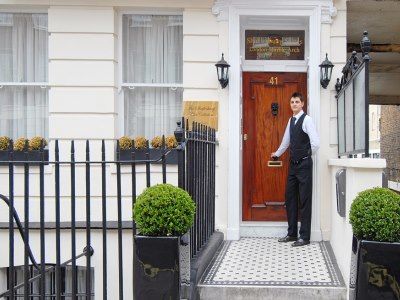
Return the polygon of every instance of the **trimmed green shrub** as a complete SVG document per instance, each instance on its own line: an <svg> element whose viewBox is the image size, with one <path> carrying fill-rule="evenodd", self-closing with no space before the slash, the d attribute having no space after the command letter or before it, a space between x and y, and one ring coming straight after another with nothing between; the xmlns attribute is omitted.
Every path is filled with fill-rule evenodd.
<svg viewBox="0 0 400 300"><path fill-rule="evenodd" d="M360 192L351 205L350 214L350 222L353 228L353 232L356 237L360 239L364 239L373 241L392 242L400 242L400 195L386 188L374 188Z"/></svg>
<svg viewBox="0 0 400 300"><path fill-rule="evenodd" d="M185 234L189 229L193 223L195 211L195 205L189 194L183 189L167 184L159 184L154 186L147 188L137 199L133 209L133 217L136 222L141 234L151 236L179 236Z"/></svg>

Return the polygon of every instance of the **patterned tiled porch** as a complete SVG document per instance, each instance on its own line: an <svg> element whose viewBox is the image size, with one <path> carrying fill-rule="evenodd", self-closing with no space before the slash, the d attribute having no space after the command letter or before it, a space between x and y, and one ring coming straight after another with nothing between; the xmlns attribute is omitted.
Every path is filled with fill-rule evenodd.
<svg viewBox="0 0 400 300"><path fill-rule="evenodd" d="M200 297L202 299L301 299L346 299L346 289L340 272L328 242L315 242L303 247L292 247L290 243L279 243L276 238L259 238L243 238L238 241L225 241L204 275L199 285Z"/></svg>

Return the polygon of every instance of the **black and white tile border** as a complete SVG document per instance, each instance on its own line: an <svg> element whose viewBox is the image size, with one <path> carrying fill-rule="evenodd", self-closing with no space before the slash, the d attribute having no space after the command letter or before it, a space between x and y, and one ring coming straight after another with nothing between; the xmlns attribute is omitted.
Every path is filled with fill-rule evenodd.
<svg viewBox="0 0 400 300"><path fill-rule="evenodd" d="M290 243L283 244L277 242L277 238L267 238L243 238L239 241L225 241L217 254L205 273L201 282L202 285L248 285L255 286L259 285L280 286L320 286L335 287L344 285L342 277L338 268L329 244L325 242L313 243L310 245L298 248L291 247Z"/></svg>

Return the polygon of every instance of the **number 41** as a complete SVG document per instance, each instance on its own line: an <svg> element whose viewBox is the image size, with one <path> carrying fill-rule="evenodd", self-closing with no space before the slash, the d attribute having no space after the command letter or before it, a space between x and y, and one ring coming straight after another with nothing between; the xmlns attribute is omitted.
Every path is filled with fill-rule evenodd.
<svg viewBox="0 0 400 300"><path fill-rule="evenodd" d="M276 77L270 77L269 83L272 85L277 85L278 83L278 78Z"/></svg>

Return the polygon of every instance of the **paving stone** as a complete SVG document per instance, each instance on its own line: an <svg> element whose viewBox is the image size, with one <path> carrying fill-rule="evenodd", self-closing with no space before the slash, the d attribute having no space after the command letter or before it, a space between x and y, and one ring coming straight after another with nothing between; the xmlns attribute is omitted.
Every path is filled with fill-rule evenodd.
<svg viewBox="0 0 400 300"><path fill-rule="evenodd" d="M301 247L292 247L290 243L279 243L276 238L261 237L257 238L242 238L238 241L225 241L222 248L211 265L205 273L200 284L201 286L211 285L215 286L222 285L245 285L294 286L318 286L335 287L344 286L343 280L330 251L328 251L326 242L314 242L309 245Z"/></svg>

